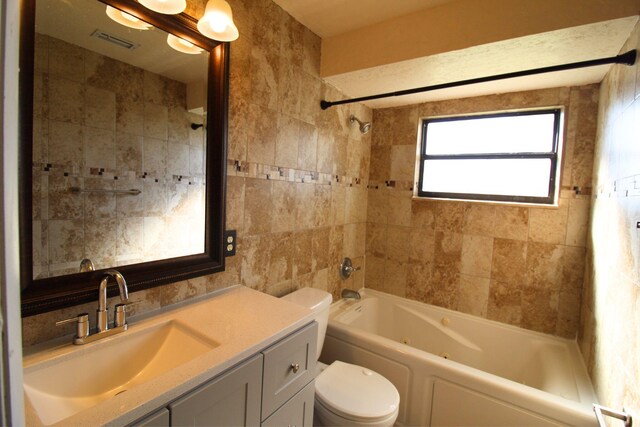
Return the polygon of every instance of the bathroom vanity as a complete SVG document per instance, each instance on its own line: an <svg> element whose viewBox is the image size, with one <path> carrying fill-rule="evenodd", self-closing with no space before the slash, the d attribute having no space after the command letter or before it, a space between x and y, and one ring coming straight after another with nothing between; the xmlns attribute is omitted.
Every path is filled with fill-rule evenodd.
<svg viewBox="0 0 640 427"><path fill-rule="evenodd" d="M126 333L82 346L69 344L39 346L24 357L24 373L27 425L127 425L144 426L195 425L284 425L311 426L313 416L315 360L317 328L310 311L296 305L238 285L204 299L156 314L132 323Z"/></svg>
<svg viewBox="0 0 640 427"><path fill-rule="evenodd" d="M250 425L277 426L287 425L304 426L312 426L314 395L313 375L315 368L314 358L310 357L317 336L317 324L313 323L287 337L225 373L209 381L158 411L134 423L133 426L169 426L173 425L232 426Z"/></svg>

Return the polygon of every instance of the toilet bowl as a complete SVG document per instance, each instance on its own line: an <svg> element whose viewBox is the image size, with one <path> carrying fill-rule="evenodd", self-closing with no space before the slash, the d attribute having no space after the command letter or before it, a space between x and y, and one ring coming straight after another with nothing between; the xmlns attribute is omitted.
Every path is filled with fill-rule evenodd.
<svg viewBox="0 0 640 427"><path fill-rule="evenodd" d="M375 372L363 367L346 363L339 361L335 361L316 377L316 389L314 410L320 425L327 426L392 426L398 416L399 398L397 390L386 378Z"/></svg>
<svg viewBox="0 0 640 427"><path fill-rule="evenodd" d="M399 407L399 393L393 384L381 375L371 370L361 366L336 361L329 365L320 364L315 380L315 394L314 415L315 423L321 426L364 426L391 427L397 418ZM305 306L313 311L319 326L318 332L317 359L320 355L326 332L329 314L329 308L332 298L327 292L312 288L302 288L282 298L300 305Z"/></svg>

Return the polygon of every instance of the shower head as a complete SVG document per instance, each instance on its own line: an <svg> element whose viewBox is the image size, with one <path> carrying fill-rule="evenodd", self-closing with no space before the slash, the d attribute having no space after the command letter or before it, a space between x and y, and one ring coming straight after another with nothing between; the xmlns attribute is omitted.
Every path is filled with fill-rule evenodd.
<svg viewBox="0 0 640 427"><path fill-rule="evenodd" d="M359 129L361 133L362 134L366 134L370 131L371 127L371 123L369 122L363 122L358 119L353 115L351 115L350 118L350 123L352 123L357 122L359 125Z"/></svg>

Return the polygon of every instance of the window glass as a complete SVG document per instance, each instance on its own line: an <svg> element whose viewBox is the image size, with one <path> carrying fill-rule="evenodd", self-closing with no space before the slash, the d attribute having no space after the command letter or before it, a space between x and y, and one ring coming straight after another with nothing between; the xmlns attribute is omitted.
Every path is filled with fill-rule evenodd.
<svg viewBox="0 0 640 427"><path fill-rule="evenodd" d="M423 182L422 191L449 193L487 194L538 197L547 197L549 189L550 159L491 159L475 160L461 159L459 160L427 160L424 167L425 175Z"/></svg>
<svg viewBox="0 0 640 427"><path fill-rule="evenodd" d="M542 110L484 115L425 119L422 125L422 143L418 195L425 197L522 202L530 203L553 204L556 191L559 137L560 109Z"/></svg>
<svg viewBox="0 0 640 427"><path fill-rule="evenodd" d="M427 132L428 141L426 154L436 155L445 154L484 153L549 152L553 149L554 133L554 124L555 116L551 113L545 114L472 118L453 120L433 121L428 123Z"/></svg>

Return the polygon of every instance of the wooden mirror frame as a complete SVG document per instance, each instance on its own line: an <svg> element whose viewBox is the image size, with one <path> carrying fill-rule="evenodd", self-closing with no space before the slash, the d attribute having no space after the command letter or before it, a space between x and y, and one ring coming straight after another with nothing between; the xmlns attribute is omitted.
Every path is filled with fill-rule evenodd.
<svg viewBox="0 0 640 427"><path fill-rule="evenodd" d="M150 10L133 0L100 0L101 2L122 10L143 20L160 29L189 41L209 52L207 105L205 219L205 253L116 267L127 280L129 292L133 292L224 270L224 243L228 109L229 75L229 43L222 43L209 39L198 32L196 19L184 13L177 15L164 15ZM32 163L35 27L35 0L21 0L21 27L19 91L20 95L19 118L19 180L21 307L23 317L55 310L97 300L98 285L105 269L42 279L33 279L32 205ZM109 295L116 295L117 286L109 287Z"/></svg>

